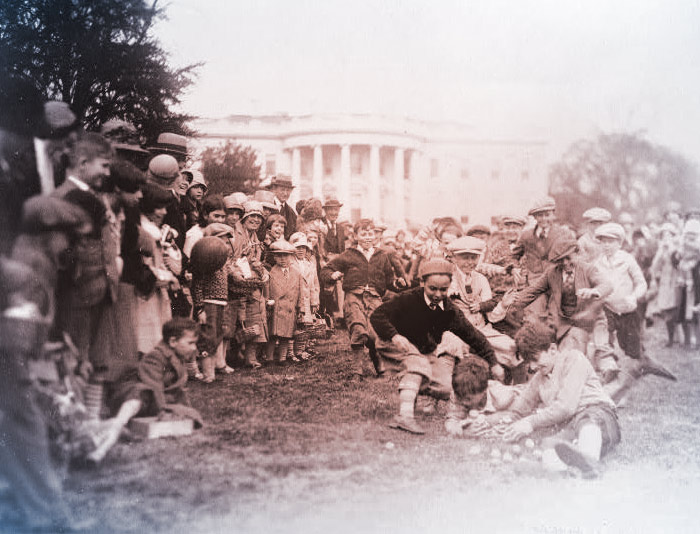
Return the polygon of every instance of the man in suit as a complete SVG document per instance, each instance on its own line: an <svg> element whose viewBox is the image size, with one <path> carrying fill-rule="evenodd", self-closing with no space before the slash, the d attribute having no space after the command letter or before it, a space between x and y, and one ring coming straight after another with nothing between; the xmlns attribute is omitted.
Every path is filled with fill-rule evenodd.
<svg viewBox="0 0 700 534"><path fill-rule="evenodd" d="M324 203L323 208L325 216L322 222L327 226L328 230L325 239L325 249L326 253L336 255L342 253L345 249L345 230L343 226L337 224L340 208L344 205L335 198L331 197Z"/></svg>
<svg viewBox="0 0 700 534"><path fill-rule="evenodd" d="M564 236L574 238L573 232L564 227L556 224L556 208L554 199L550 197L545 197L537 200L527 214L535 218L536 224L533 228L523 230L513 249L515 257L520 259L527 281L528 287L536 284L552 264L548 259L551 250L554 243ZM543 297L534 301L526 311L526 319L532 320L543 319L547 316L546 301Z"/></svg>
<svg viewBox="0 0 700 534"><path fill-rule="evenodd" d="M293 207L287 203L288 200L294 187L291 177L284 175L278 175L271 178L270 190L274 193L275 197L274 201L279 210L279 213L284 216L287 223L285 229L284 236L285 240L289 240L290 236L296 232L296 228L297 214Z"/></svg>
<svg viewBox="0 0 700 534"><path fill-rule="evenodd" d="M329 261L345 250L345 242L346 238L345 229L342 225L336 224L342 204L335 198L331 197L324 203L323 208L325 216L322 221L326 226L328 230L324 240L324 248L326 255L326 260ZM343 291L339 284L324 287L321 294L321 309L324 313L335 314L339 311L341 301L343 297L339 294Z"/></svg>

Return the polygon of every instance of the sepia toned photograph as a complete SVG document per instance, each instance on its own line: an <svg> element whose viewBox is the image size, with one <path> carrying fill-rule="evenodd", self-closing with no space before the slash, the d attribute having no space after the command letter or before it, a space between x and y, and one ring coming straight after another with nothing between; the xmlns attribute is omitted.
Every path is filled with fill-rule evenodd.
<svg viewBox="0 0 700 534"><path fill-rule="evenodd" d="M697 1L411 0L1 0L0 5L0 533L180 534L366 533L611 534L696 533L700 528L700 414L700 35L700 5Z"/></svg>

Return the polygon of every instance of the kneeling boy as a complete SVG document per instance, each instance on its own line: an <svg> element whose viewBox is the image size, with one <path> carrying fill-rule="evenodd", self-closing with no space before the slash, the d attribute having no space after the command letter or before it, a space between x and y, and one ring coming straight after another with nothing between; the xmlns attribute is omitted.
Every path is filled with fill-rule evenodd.
<svg viewBox="0 0 700 534"><path fill-rule="evenodd" d="M448 400L452 389L451 383L455 357L461 357L461 345L455 335L470 346L473 352L488 362L490 369L497 365L493 349L484 336L465 319L461 311L446 297L451 281L453 265L444 259L431 259L421 263L419 274L422 286L400 294L378 307L370 317L371 323L378 336L377 349L387 370L398 372L401 376L399 386L400 411L390 426L418 434L425 433L414 419L414 405L419 392L441 399Z"/></svg>

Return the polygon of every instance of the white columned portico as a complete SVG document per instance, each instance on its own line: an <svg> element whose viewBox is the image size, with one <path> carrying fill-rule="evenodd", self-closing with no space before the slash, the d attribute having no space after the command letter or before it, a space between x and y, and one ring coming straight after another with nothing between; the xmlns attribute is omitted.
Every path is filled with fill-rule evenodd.
<svg viewBox="0 0 700 534"><path fill-rule="evenodd" d="M345 211L344 215L349 218L351 207L351 178L350 145L345 144L341 145L340 160L340 186L339 190L340 196L339 201L344 204L344 211L341 207L341 213Z"/></svg>
<svg viewBox="0 0 700 534"><path fill-rule="evenodd" d="M379 145L370 145L369 164L368 202L367 217L378 220L380 213L380 163L380 149Z"/></svg>
<svg viewBox="0 0 700 534"><path fill-rule="evenodd" d="M403 227L405 223L405 210L404 187L404 149L396 147L394 154L394 166L393 189L393 214L394 222L398 227Z"/></svg>
<svg viewBox="0 0 700 534"><path fill-rule="evenodd" d="M313 148L313 166L312 189L312 193L313 197L323 200L323 154L322 145L315 145Z"/></svg>

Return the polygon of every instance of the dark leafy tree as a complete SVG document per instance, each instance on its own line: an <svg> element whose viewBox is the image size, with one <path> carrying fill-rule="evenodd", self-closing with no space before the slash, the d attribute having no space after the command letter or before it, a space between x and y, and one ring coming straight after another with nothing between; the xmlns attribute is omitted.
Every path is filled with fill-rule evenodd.
<svg viewBox="0 0 700 534"><path fill-rule="evenodd" d="M227 195L233 192L239 191L249 194L259 188L261 166L256 164L256 154L252 147L239 145L229 141L220 147L208 147L201 153L201 170L207 181L210 193Z"/></svg>
<svg viewBox="0 0 700 534"><path fill-rule="evenodd" d="M168 64L168 56L152 34L154 23L166 16L155 0L148 5L145 0L1 0L0 5L0 75L16 74L27 77L49 98L67 102L87 127L95 129L111 118L120 118L134 123L145 137L152 141L161 130L191 135L186 123L194 117L174 111L184 90L193 83L199 63L173 70Z"/></svg>
<svg viewBox="0 0 700 534"><path fill-rule="evenodd" d="M665 147L652 143L638 133L600 134L596 139L576 141L550 170L550 192L557 200L559 218L577 225L584 210L594 206L604 207L615 214L625 211L637 216L641 222L649 213L659 213L668 201L674 200L686 207L700 204L700 175L697 167L683 156Z"/></svg>

